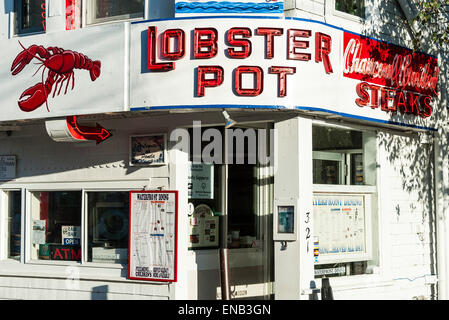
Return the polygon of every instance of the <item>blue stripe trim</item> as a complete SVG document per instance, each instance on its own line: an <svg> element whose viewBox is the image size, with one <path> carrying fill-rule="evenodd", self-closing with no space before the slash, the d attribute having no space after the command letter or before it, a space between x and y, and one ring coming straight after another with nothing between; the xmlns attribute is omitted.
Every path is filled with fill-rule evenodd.
<svg viewBox="0 0 449 320"><path fill-rule="evenodd" d="M216 104L212 105L186 105L164 106L158 106L138 107L130 108L130 111L142 111L159 110L182 109L273 109L277 110L282 109L286 109L286 106L266 105L242 105L220 104Z"/></svg>
<svg viewBox="0 0 449 320"><path fill-rule="evenodd" d="M157 22L166 21L187 20L210 19L260 19L267 20L265 19L281 20L291 20L307 22L318 24L355 35L363 37L380 42L409 50L411 51L412 49L387 41L364 35L348 30L344 28L329 24L321 21L309 19L294 17L290 17L262 16L249 16L243 15L227 16L203 16L181 17L173 18L153 19L138 21L131 22L131 24L136 24ZM417 51L416 52L433 58L438 59L436 56L423 52Z"/></svg>
<svg viewBox="0 0 449 320"><path fill-rule="evenodd" d="M360 120L373 122L391 125L396 125L398 126L412 128L421 130L432 131L438 131L438 129L430 127L420 126L409 124L394 121L390 120L382 120L374 118L367 117L344 113L326 109L321 108L296 106L296 110L307 111L324 112L337 115L344 117Z"/></svg>
<svg viewBox="0 0 449 320"><path fill-rule="evenodd" d="M323 112L337 115L348 118L359 120L366 121L383 124L392 125L428 131L432 131L436 132L439 130L436 128L428 127L409 124L388 120L384 120L345 113L335 111L322 108L309 107L301 106L297 106L293 109L287 108L285 106L273 105L241 105L218 104L214 105L186 105L164 106L133 107L129 109L131 112L136 111L169 110L178 109L261 109L284 110L291 110L308 111Z"/></svg>
<svg viewBox="0 0 449 320"><path fill-rule="evenodd" d="M220 1L210 1L208 2L180 2L175 5L175 12L178 13L279 13L283 13L283 2L267 3L236 2Z"/></svg>

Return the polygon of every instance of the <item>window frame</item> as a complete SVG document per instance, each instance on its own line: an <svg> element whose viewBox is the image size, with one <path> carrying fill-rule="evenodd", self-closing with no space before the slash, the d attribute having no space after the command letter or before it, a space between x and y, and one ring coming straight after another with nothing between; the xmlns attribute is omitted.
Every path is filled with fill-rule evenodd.
<svg viewBox="0 0 449 320"><path fill-rule="evenodd" d="M14 0L14 20L13 18L14 24L14 30L13 35L18 36L22 36L29 35L46 33L45 29L42 25L42 27L36 27L25 29L24 30L21 26L21 21L23 16L22 5L22 0ZM47 12L46 15L47 17Z"/></svg>
<svg viewBox="0 0 449 320"><path fill-rule="evenodd" d="M25 252L24 263L26 264L54 266L66 266L89 267L108 269L119 269L128 268L128 260L126 264L116 263L106 263L90 262L87 260L88 240L88 201L87 203L88 192L128 192L132 190L140 189L143 187L133 187L131 182L129 187L124 187L100 188L95 188L71 186L66 187L62 186L57 188L49 186L41 186L26 190L26 199L25 216L21 222L26 224L25 233L22 233ZM32 247L31 238L32 208L31 203L34 192L56 192L58 191L81 191L81 257L81 261L69 261L47 260L31 259L31 253ZM22 193L22 202L24 196Z"/></svg>
<svg viewBox="0 0 449 320"><path fill-rule="evenodd" d="M0 202L2 205L0 209L0 235L1 239L6 239L5 241L0 241L0 262L19 263L24 263L24 226L25 222L24 199L24 190L21 188L2 188L0 191ZM22 212L21 217L21 235L20 256L20 260L9 258L8 255L8 248L9 240L7 240L9 236L8 212L9 208L9 198L8 193L15 191L21 192L21 208Z"/></svg>
<svg viewBox="0 0 449 320"><path fill-rule="evenodd" d="M325 1L325 15L327 23L335 25L340 25L344 28L350 29L354 32L362 33L362 24L369 19L369 12L367 9L367 4L365 0L365 16L364 18L354 15L340 11L336 10L336 5L335 0Z"/></svg>
<svg viewBox="0 0 449 320"><path fill-rule="evenodd" d="M95 18L94 15L95 9L95 5L94 1L90 0L82 0L82 10L81 8L82 14L82 27L85 27L114 22L127 21L143 20L147 19L147 13L148 3L147 5L148 0L144 0L144 6L141 14L125 14L116 16L100 18Z"/></svg>
<svg viewBox="0 0 449 320"><path fill-rule="evenodd" d="M347 253L343 254L339 254L340 258L335 256L318 258L318 263L314 262L314 266L334 264L346 264L354 262L367 262L367 268L380 266L378 254L380 253L375 253L375 243L374 239L379 239L380 235L378 231L376 233L376 224L380 218L375 212L379 207L379 196L378 192L379 178L379 170L376 166L376 172L373 173L376 177L374 185L350 185L350 169L347 160L351 154L360 152L359 148L351 150L342 150L344 164L348 166L348 174L343 177L344 184L339 185L331 184L312 184L312 195L360 195L364 196L365 202L365 245L366 243L365 253L361 254L348 255ZM335 124L331 121L323 121L315 120L312 125L315 126L322 126L339 129L372 133L375 140L375 161L378 163L379 152L377 130L370 128L364 128L358 125L344 124ZM351 275L335 276L335 278L366 276L371 274L365 273L361 275ZM312 154L331 153L312 150ZM362 155L368 152L362 146ZM311 159L316 159L313 155ZM315 275L315 279L318 279Z"/></svg>
<svg viewBox="0 0 449 320"><path fill-rule="evenodd" d="M362 22L365 20L366 20L366 2L367 1L363 0L364 12L363 17L362 17L358 15L352 14L342 11L338 10L336 7L336 0L329 1L333 3L332 9L333 7L333 14L344 18L356 21L361 23Z"/></svg>

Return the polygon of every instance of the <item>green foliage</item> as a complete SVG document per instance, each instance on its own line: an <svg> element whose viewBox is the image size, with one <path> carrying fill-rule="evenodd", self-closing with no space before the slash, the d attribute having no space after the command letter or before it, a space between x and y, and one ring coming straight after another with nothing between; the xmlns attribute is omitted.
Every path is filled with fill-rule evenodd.
<svg viewBox="0 0 449 320"><path fill-rule="evenodd" d="M416 33L415 46L422 42L426 29L430 34L430 39L425 39L425 41L430 41L437 45L449 44L449 0L419 0L418 3L419 12L415 20L421 28Z"/></svg>

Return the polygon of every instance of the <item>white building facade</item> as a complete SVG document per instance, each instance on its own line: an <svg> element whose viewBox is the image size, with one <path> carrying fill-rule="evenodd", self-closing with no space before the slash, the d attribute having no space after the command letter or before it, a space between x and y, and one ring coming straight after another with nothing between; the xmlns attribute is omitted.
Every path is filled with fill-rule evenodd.
<svg viewBox="0 0 449 320"><path fill-rule="evenodd" d="M448 182L446 69L447 53L428 47L415 53L410 45L414 35L407 20L414 8L399 1L311 1L186 1L174 0L92 1L8 1L0 3L1 78L0 154L0 299L221 299L219 248L228 248L230 285L234 299L309 299L311 280L320 288L323 277L329 278L336 299L449 299L447 192Z"/></svg>

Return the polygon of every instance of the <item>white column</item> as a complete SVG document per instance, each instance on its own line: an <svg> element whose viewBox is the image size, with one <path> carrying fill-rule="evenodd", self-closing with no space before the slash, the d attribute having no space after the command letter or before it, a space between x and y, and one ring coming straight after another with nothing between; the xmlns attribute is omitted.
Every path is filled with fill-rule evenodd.
<svg viewBox="0 0 449 320"><path fill-rule="evenodd" d="M281 250L281 242L275 242L274 248L275 282L275 299L281 300L308 299L310 282L314 277L313 252L312 192L312 125L311 120L298 117L275 124L277 135L277 147L275 155L275 162L274 195L275 199L299 199L299 206L295 221L295 227L298 231L298 241L287 242L287 249ZM274 228L277 222L273 220Z"/></svg>
<svg viewBox="0 0 449 320"><path fill-rule="evenodd" d="M187 214L188 210L188 193L187 189L188 167L188 154L176 148L171 148L168 153L169 167L170 190L178 190L178 237L177 241L178 245L177 260L177 282L173 284L174 292L171 292L170 297L171 299L180 300L184 300L188 299L188 272L187 268L188 260L188 218Z"/></svg>
<svg viewBox="0 0 449 320"><path fill-rule="evenodd" d="M46 0L46 33L50 33L54 32L63 31L65 30L66 19L65 10L66 10L65 5L65 1L57 0Z"/></svg>

